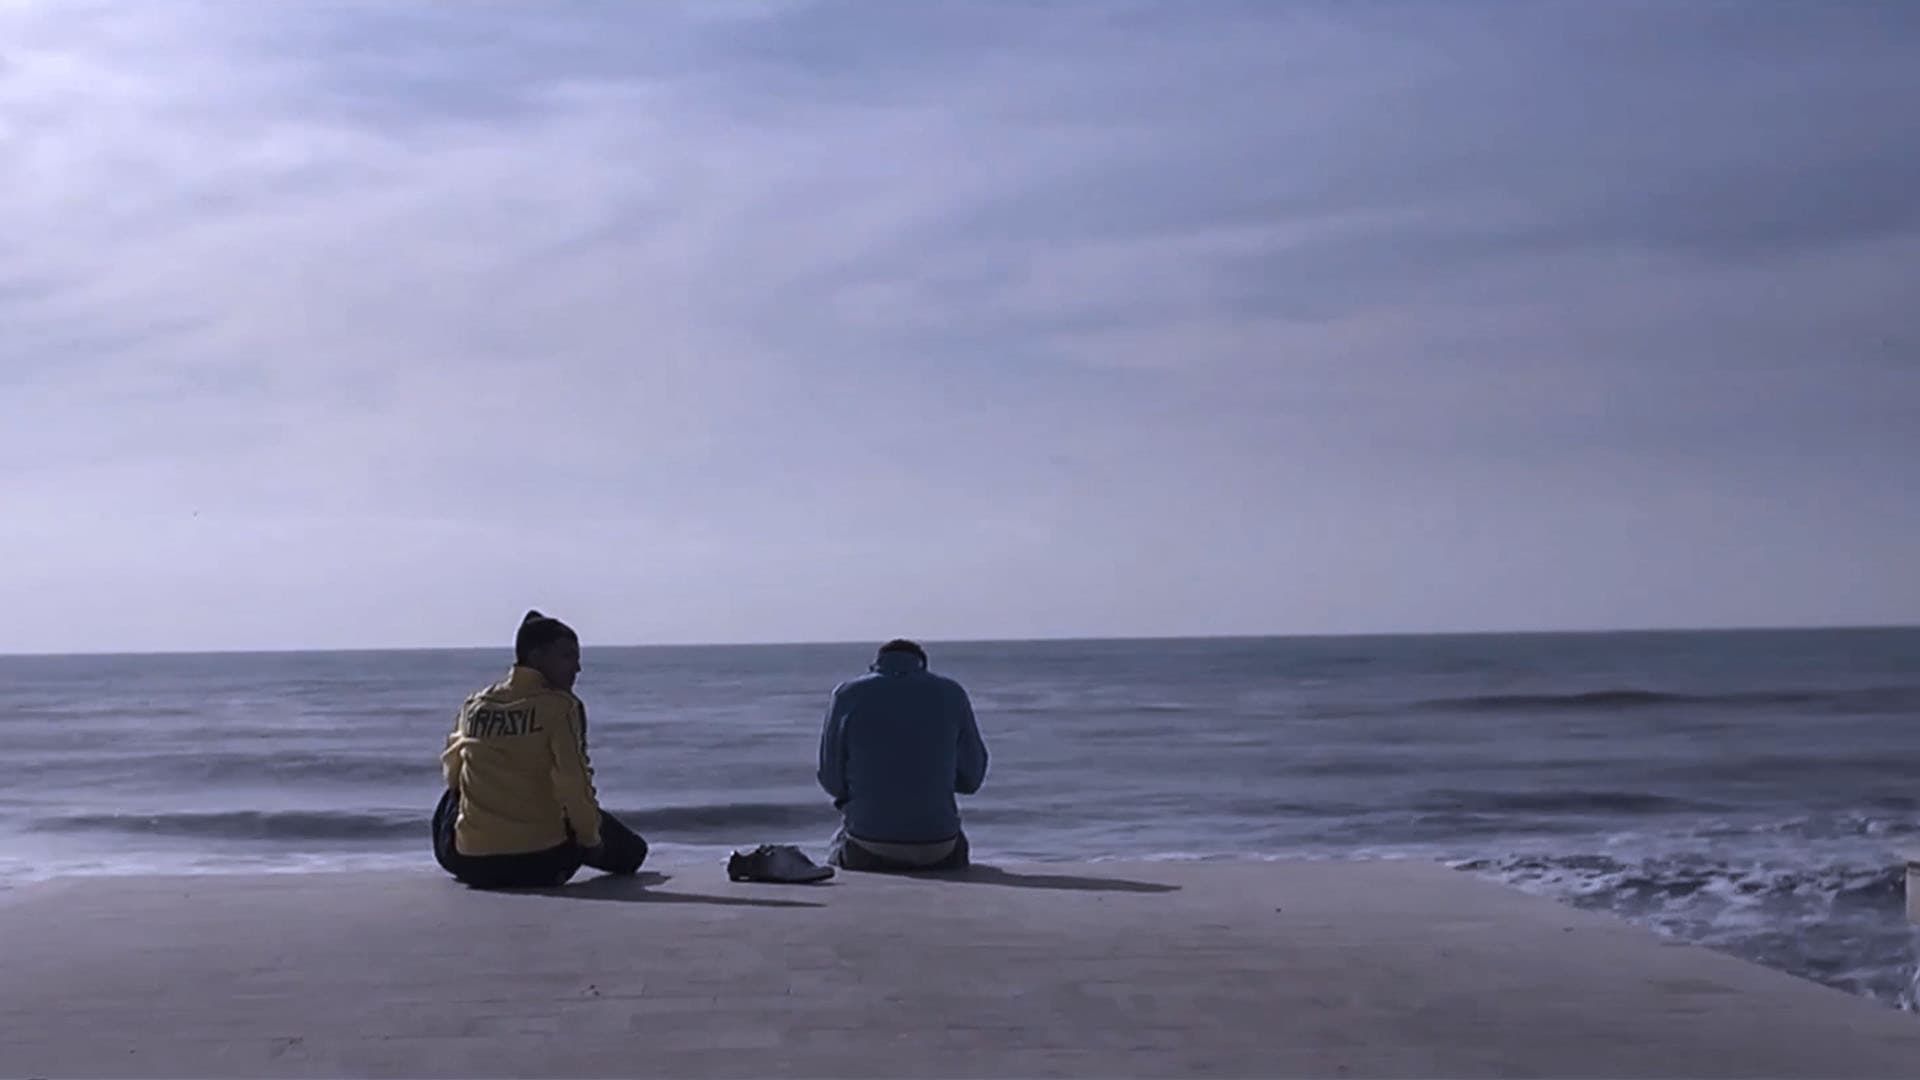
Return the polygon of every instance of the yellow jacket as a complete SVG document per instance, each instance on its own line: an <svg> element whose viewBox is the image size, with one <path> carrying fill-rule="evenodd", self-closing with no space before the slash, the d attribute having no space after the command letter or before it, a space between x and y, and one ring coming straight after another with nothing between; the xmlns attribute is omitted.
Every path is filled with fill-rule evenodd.
<svg viewBox="0 0 1920 1080"><path fill-rule="evenodd" d="M461 854L479 856L528 853L554 847L570 839L588 848L599 844L600 816L585 739L585 706L570 692L554 688L535 670L515 665L504 680L471 696L464 704L441 758L447 786L459 793L459 811L455 824L455 846Z"/></svg>

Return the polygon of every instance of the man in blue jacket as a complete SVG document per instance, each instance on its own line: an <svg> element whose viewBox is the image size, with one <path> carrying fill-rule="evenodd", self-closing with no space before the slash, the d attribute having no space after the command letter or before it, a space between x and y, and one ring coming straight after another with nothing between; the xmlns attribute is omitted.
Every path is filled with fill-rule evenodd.
<svg viewBox="0 0 1920 1080"><path fill-rule="evenodd" d="M987 773L988 757L966 691L954 680L929 672L926 652L913 641L897 639L882 646L868 674L836 687L822 732L817 779L844 817L828 861L849 870L891 871L946 870L968 866L969 843L962 829L955 795L977 793Z"/></svg>

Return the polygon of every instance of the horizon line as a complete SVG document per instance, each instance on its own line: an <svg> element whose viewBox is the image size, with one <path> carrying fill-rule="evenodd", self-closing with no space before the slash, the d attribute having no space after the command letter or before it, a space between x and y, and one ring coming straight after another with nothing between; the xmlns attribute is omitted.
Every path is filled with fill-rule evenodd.
<svg viewBox="0 0 1920 1080"><path fill-rule="evenodd" d="M1508 629L1294 633L1066 635L996 638L916 638L929 646L1245 641L1322 640L1401 638L1540 637L1583 637L1629 635L1823 633L1920 630L1920 623L1851 623L1837 624L1681 626L1656 626L1512 630ZM251 649L119 650L45 652L0 652L0 659L191 657L216 656L267 656L317 654L360 655L383 653L432 653L512 650L511 641L499 644L485 644ZM663 642L631 642L583 645L583 651L651 649L753 649L857 646L868 649L886 638L871 641L848 639Z"/></svg>

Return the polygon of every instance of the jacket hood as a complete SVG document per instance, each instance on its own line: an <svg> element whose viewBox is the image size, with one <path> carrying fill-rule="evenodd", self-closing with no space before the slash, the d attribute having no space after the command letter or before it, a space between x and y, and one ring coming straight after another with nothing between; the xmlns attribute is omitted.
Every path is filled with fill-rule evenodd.
<svg viewBox="0 0 1920 1080"><path fill-rule="evenodd" d="M870 670L883 675L897 675L926 670L927 665L920 657L912 653L901 651L891 651L880 654L872 664Z"/></svg>
<svg viewBox="0 0 1920 1080"><path fill-rule="evenodd" d="M505 678L492 689L502 695L513 697L524 697L549 692L558 692L556 688L538 671L529 667L513 665Z"/></svg>

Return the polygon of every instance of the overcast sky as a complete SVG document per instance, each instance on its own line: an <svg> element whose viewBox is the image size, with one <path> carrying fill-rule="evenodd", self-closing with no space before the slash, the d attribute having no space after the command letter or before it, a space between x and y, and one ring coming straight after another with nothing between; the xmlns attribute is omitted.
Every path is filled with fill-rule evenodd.
<svg viewBox="0 0 1920 1080"><path fill-rule="evenodd" d="M499 644L529 605L569 619L596 643L1920 622L1920 4L1596 3L1290 5L1277 2L492 4L0 3L0 652Z"/></svg>

